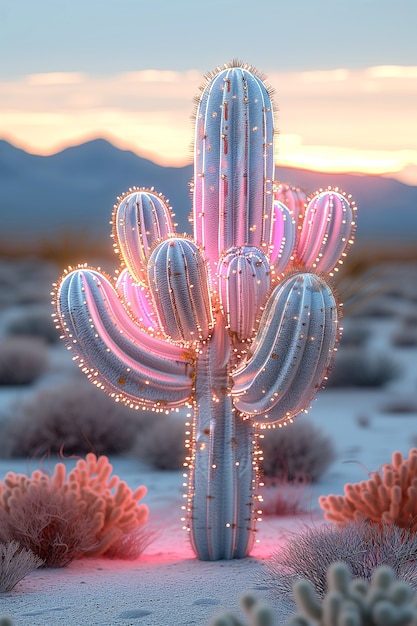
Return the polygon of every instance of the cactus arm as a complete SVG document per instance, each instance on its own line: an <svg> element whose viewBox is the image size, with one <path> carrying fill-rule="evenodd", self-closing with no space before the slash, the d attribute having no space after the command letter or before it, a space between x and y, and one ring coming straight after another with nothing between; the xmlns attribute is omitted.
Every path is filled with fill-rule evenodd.
<svg viewBox="0 0 417 626"><path fill-rule="evenodd" d="M282 183L274 185L274 200L280 201L287 206L295 222L296 240L298 242L304 218L305 210L308 200L306 192L298 187Z"/></svg>
<svg viewBox="0 0 417 626"><path fill-rule="evenodd" d="M274 172L273 149L272 145L274 129L272 106L268 92L260 77L243 67L230 67L213 75L202 92L196 117L194 189L194 220L195 240L204 250L213 271L222 252L234 246L251 245L264 250L269 245L272 226L272 180ZM215 280L214 270L211 279Z"/></svg>
<svg viewBox="0 0 417 626"><path fill-rule="evenodd" d="M142 285L134 282L128 269L124 269L118 276L115 286L117 292L127 308L130 311L135 322L141 325L145 330L147 329L151 332L159 332L159 328L157 318L148 289Z"/></svg>
<svg viewBox="0 0 417 626"><path fill-rule="evenodd" d="M213 325L213 320L206 265L196 245L189 239L176 237L164 240L153 251L148 262L148 275L149 287L160 325L168 336L174 341L195 341L207 338Z"/></svg>
<svg viewBox="0 0 417 626"><path fill-rule="evenodd" d="M344 262L339 258L346 255L346 250L353 242L355 223L354 217L356 209L354 203L349 201L345 195L335 190L319 191L311 198L305 210L305 214L297 248L296 260L299 265L310 268L315 272L323 272L332 274L332 270L337 271L336 264Z"/></svg>
<svg viewBox="0 0 417 626"><path fill-rule="evenodd" d="M296 239L296 224L289 208L282 202L275 200L273 204L273 218L272 243L270 257L270 262L276 273L281 273L287 268L294 250Z"/></svg>
<svg viewBox="0 0 417 626"><path fill-rule="evenodd" d="M189 467L190 472L188 498L189 527L192 546L199 558L205 560L240 558L246 556L252 545L255 520L253 509L253 492L255 481L255 468L253 462L253 427L249 420L244 420L233 406L229 391L229 361L230 351L228 334L219 315L210 341L201 343L196 369L193 435L193 451Z"/></svg>
<svg viewBox="0 0 417 626"><path fill-rule="evenodd" d="M138 282L146 286L147 282L146 264L154 243L174 233L174 226L172 220L171 209L163 196L151 190L135 188L118 198L118 202L115 206L112 220L114 244L115 251L121 255L122 262L126 265L132 277Z"/></svg>
<svg viewBox="0 0 417 626"><path fill-rule="evenodd" d="M252 337L258 320L259 313L266 301L270 288L270 268L268 260L262 252L256 248L249 246L232 248L225 253L220 260L218 272L220 301L224 311L228 327L232 335L243 341L247 340Z"/></svg>
<svg viewBox="0 0 417 626"><path fill-rule="evenodd" d="M187 402L192 392L193 355L183 347L162 340L147 333L132 321L118 299L118 295L106 277L95 270L73 270L64 277L57 290L57 310L68 344L78 356L81 366L97 383L119 399L151 407L174 406Z"/></svg>
<svg viewBox="0 0 417 626"><path fill-rule="evenodd" d="M236 408L245 414L255 416L256 421L269 421L268 412L274 408L274 421L292 418L306 408L320 385L330 363L338 333L337 320L337 307L333 294L323 279L313 274L299 274L289 278L276 288L270 297L261 320L258 333L253 342L245 360L232 375L234 385L232 391Z"/></svg>

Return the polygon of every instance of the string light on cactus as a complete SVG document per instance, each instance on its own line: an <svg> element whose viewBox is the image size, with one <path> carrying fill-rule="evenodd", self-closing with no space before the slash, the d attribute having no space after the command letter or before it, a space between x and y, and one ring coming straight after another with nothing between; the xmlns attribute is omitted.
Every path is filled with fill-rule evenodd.
<svg viewBox="0 0 417 626"><path fill-rule="evenodd" d="M182 520L197 558L204 560L243 558L251 552L261 511L259 493L260 429L290 424L299 413L304 413L327 377L339 337L340 307L330 281L353 240L356 206L339 188L321 190L308 197L301 189L274 181L274 141L275 135L273 95L262 74L250 65L234 60L208 74L194 105L194 175L191 187L193 199L193 238L176 233L171 207L163 195L150 188L132 187L118 198L111 222L114 249L121 262L114 279L87 265L67 269L55 287L56 319L69 349L76 355L77 363L93 384L132 408L167 413L187 404L191 411L186 423L184 468L187 487Z"/></svg>

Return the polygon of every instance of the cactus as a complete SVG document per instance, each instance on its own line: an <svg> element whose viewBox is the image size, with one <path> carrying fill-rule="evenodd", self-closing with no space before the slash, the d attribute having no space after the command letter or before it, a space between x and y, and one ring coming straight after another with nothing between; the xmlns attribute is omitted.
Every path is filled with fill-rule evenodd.
<svg viewBox="0 0 417 626"><path fill-rule="evenodd" d="M312 584L309 580L302 578L295 581L293 588L294 597L299 613L293 614L285 621L286 626L417 626L417 603L414 590L406 583L397 580L393 571L388 566L381 566L375 569L370 582L360 578L352 579L347 565L341 561L332 563L327 571L328 591L324 599L318 598ZM272 608L258 600L251 592L245 592L241 598L241 605L248 620L248 626L275 626L276 622ZM246 626L232 612L226 612L213 617L208 626Z"/></svg>
<svg viewBox="0 0 417 626"><path fill-rule="evenodd" d="M240 602L245 616L248 617L248 622L249 626L274 626L275 623L272 608L266 604L261 602L250 592L246 592L241 597ZM245 626L245 624L230 612L213 616L209 623L209 626Z"/></svg>
<svg viewBox="0 0 417 626"><path fill-rule="evenodd" d="M415 599L415 593L410 586L403 582L397 581L392 570L386 566L381 566L375 569L370 583L362 579L357 578L352 580L347 565L342 562L335 562L328 569L328 591L323 601L319 600L310 581L303 579L296 581L294 585L294 596L301 613L293 616L287 621L287 626L328 626L332 625L349 626L417 626L417 605Z"/></svg>
<svg viewBox="0 0 417 626"><path fill-rule="evenodd" d="M176 235L167 201L152 189L133 188L119 198L113 214L114 245L122 264L118 279L113 282L102 272L83 266L67 271L56 286L56 312L65 340L91 382L132 407L168 412L187 402L193 410L187 433L188 496L184 520L196 555L205 561L246 557L253 543L259 504L257 492L257 425L286 424L307 407L326 376L338 335L338 305L327 280L352 242L355 206L338 190L319 191L301 208L300 191L289 186L283 195L274 180L274 114L270 90L254 67L234 61L208 75L197 101L195 116L193 215L194 238ZM297 216L288 200L297 199Z"/></svg>

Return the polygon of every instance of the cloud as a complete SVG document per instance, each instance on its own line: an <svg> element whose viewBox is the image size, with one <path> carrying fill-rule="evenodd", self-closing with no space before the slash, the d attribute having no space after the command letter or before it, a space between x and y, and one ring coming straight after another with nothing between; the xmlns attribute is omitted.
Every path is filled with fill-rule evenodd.
<svg viewBox="0 0 417 626"><path fill-rule="evenodd" d="M399 180L408 184L417 184L417 150L384 150L348 149L340 146L304 145L300 140L297 144L292 141L287 142L284 134L283 139L283 147L277 159L277 163L283 166L337 173L345 172L358 173L365 172L369 174L393 174Z"/></svg>
<svg viewBox="0 0 417 626"><path fill-rule="evenodd" d="M88 78L85 74L77 72L52 72L50 73L46 73L32 74L27 76L26 79L27 84L32 86L37 85L41 86L48 85L72 85L86 82Z"/></svg>
<svg viewBox="0 0 417 626"><path fill-rule="evenodd" d="M193 131L191 121L194 100L202 81L201 73L193 70L182 72L150 70L95 77L77 72L61 72L34 74L19 79L0 82L0 136L36 153L49 154L65 145L77 143L87 138L102 136L110 139L121 147L128 148L166 164L181 164L189 162ZM277 161L283 165L297 164L301 167L339 168L339 171L407 171L410 177L417 167L417 126L414 121L417 103L417 66L389 66L385 65L356 70L343 68L325 71L271 73L267 80L275 92L274 98L279 107L277 125L281 134L277 138Z"/></svg>

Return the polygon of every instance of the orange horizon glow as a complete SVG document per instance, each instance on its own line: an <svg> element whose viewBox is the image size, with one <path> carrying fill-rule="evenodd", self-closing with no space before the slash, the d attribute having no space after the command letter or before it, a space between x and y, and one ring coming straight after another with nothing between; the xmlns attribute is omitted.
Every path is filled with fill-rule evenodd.
<svg viewBox="0 0 417 626"><path fill-rule="evenodd" d="M128 72L109 77L92 77L79 72L58 72L30 75L19 79L0 82L0 137L29 153L46 156L96 138L106 139L118 148L132 151L142 157L164 166L179 167L192 163L192 102L201 83L201 74L193 70L182 72L147 70L138 72ZM349 173L389 176L409 185L417 185L417 126L414 121L417 104L417 66L377 66L359 70L344 69L321 71L276 73L268 76L268 82L275 90L274 100L279 107L275 162L279 166L329 173Z"/></svg>
<svg viewBox="0 0 417 626"><path fill-rule="evenodd" d="M313 172L331 174L346 174L370 176L381 176L394 179L411 186L417 186L417 166L409 165L405 162L402 167L392 158L372 160L371 156L351 150L348 154L342 149L330 150L326 147L321 147L322 151L314 155L287 152L283 155L279 149L275 161L276 167L290 168L296 170L305 170ZM77 137L70 141L62 141L50 146L35 148L27 142L15 140L11 137L3 137L6 141L30 154L47 157L54 155L66 149L91 141L99 139L104 139L119 149L129 151L160 166L178 168L193 165L193 156L190 148L188 156L176 158L169 157L149 151L144 148L138 149L127 141L103 134L99 135L94 134Z"/></svg>

